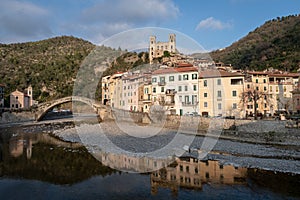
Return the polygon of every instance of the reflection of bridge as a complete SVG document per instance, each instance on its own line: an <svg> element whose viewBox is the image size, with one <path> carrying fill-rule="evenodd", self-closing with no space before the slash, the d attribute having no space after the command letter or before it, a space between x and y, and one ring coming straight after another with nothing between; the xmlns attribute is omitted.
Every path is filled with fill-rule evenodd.
<svg viewBox="0 0 300 200"><path fill-rule="evenodd" d="M111 114L108 111L110 110L108 106L105 106L100 103L95 101L95 100L84 97L76 96L69 96L63 98L39 104L35 114L35 117L36 121L40 121L45 115L48 111L52 109L56 106L62 104L75 101L84 103L88 105L92 108L94 109L95 113L97 113L99 115L100 119L104 119L108 114L107 113Z"/></svg>

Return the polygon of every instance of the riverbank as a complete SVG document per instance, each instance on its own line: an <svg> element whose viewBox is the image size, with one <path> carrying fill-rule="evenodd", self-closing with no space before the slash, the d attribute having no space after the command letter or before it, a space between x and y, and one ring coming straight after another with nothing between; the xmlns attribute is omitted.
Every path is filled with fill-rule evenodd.
<svg viewBox="0 0 300 200"><path fill-rule="evenodd" d="M213 148L204 159L217 160L224 164L231 164L251 168L255 168L300 174L300 154L298 141L296 141L292 144L288 145L286 140L283 142L277 141L273 143L269 138L268 144L264 141L255 140L255 137L244 134L231 136L235 133L230 133L222 133L218 139L215 135L206 135L203 133L195 135L192 143L188 145L192 151L184 153L185 156L197 157L202 148L204 143L209 139L213 138L216 143ZM53 134L62 139L67 141L84 143L85 146L97 146L97 142L105 137L109 139L112 143L128 152L129 156L133 156L140 152L151 152L157 148L163 148L174 138L177 133L176 129L161 129L159 134L153 135L150 131L157 130L152 127L145 127L145 131L137 133L140 129L135 125L127 125L125 130L132 130L131 136L120 130L120 127L125 127L125 124L120 124L116 125L113 121L110 121L99 124L82 124L77 127L69 128L62 130L56 130ZM188 132L178 133L180 134L193 134ZM257 137L265 139L267 136L262 136ZM98 134L100 129L103 134Z"/></svg>

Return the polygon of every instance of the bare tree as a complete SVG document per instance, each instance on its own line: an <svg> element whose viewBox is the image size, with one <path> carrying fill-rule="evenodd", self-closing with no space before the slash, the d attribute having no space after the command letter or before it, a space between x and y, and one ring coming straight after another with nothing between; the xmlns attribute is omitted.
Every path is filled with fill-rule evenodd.
<svg viewBox="0 0 300 200"><path fill-rule="evenodd" d="M269 104L269 95L265 92L260 91L253 88L250 88L241 93L241 101L243 105L247 105L248 103L253 102L254 110L254 118L257 119L257 106L260 100L265 100L267 104L268 102Z"/></svg>

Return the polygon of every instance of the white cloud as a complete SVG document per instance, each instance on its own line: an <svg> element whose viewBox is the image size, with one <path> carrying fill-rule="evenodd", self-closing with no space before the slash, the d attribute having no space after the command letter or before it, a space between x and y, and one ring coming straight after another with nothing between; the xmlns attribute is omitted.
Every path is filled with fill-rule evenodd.
<svg viewBox="0 0 300 200"><path fill-rule="evenodd" d="M26 41L26 40L39 38L51 35L52 33L49 25L47 21L49 14L49 12L45 9L28 2L23 2L15 0L9 1L2 1L0 9L0 38L1 38L0 42L15 42Z"/></svg>
<svg viewBox="0 0 300 200"><path fill-rule="evenodd" d="M161 23L169 20L173 20L177 18L179 14L179 8L174 4L172 0L116 0L112 1L108 0L104 0L99 3L97 3L90 7L83 10L80 17L80 23L84 26L89 27L93 27L97 26L97 39L101 34L100 38L104 37L108 37L114 34L130 29L141 26L156 26Z"/></svg>
<svg viewBox="0 0 300 200"><path fill-rule="evenodd" d="M212 18L214 17L210 17L206 19L200 21L196 27L196 30L206 29L217 30L221 30L232 27L232 24L228 22L222 22L219 20Z"/></svg>
<svg viewBox="0 0 300 200"><path fill-rule="evenodd" d="M130 23L144 23L150 21L163 21L176 18L179 13L179 10L175 4L170 0L118 0L112 1L106 0L92 6L92 7L85 9L82 13L82 17L87 23L91 23L105 20L107 22L121 22L119 21Z"/></svg>

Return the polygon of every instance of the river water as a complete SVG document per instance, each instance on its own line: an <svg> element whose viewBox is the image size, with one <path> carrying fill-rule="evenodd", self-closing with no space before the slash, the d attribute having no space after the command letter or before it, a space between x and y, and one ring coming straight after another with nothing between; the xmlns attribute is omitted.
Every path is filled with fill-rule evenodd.
<svg viewBox="0 0 300 200"><path fill-rule="evenodd" d="M157 171L142 174L121 172L103 165L89 153L87 149L79 144L64 142L46 133L32 132L25 132L20 128L1 128L0 133L0 199L300 199L299 185L300 179L299 175L228 165L221 165L218 161L210 160L202 161L188 157L176 158L176 162Z"/></svg>

